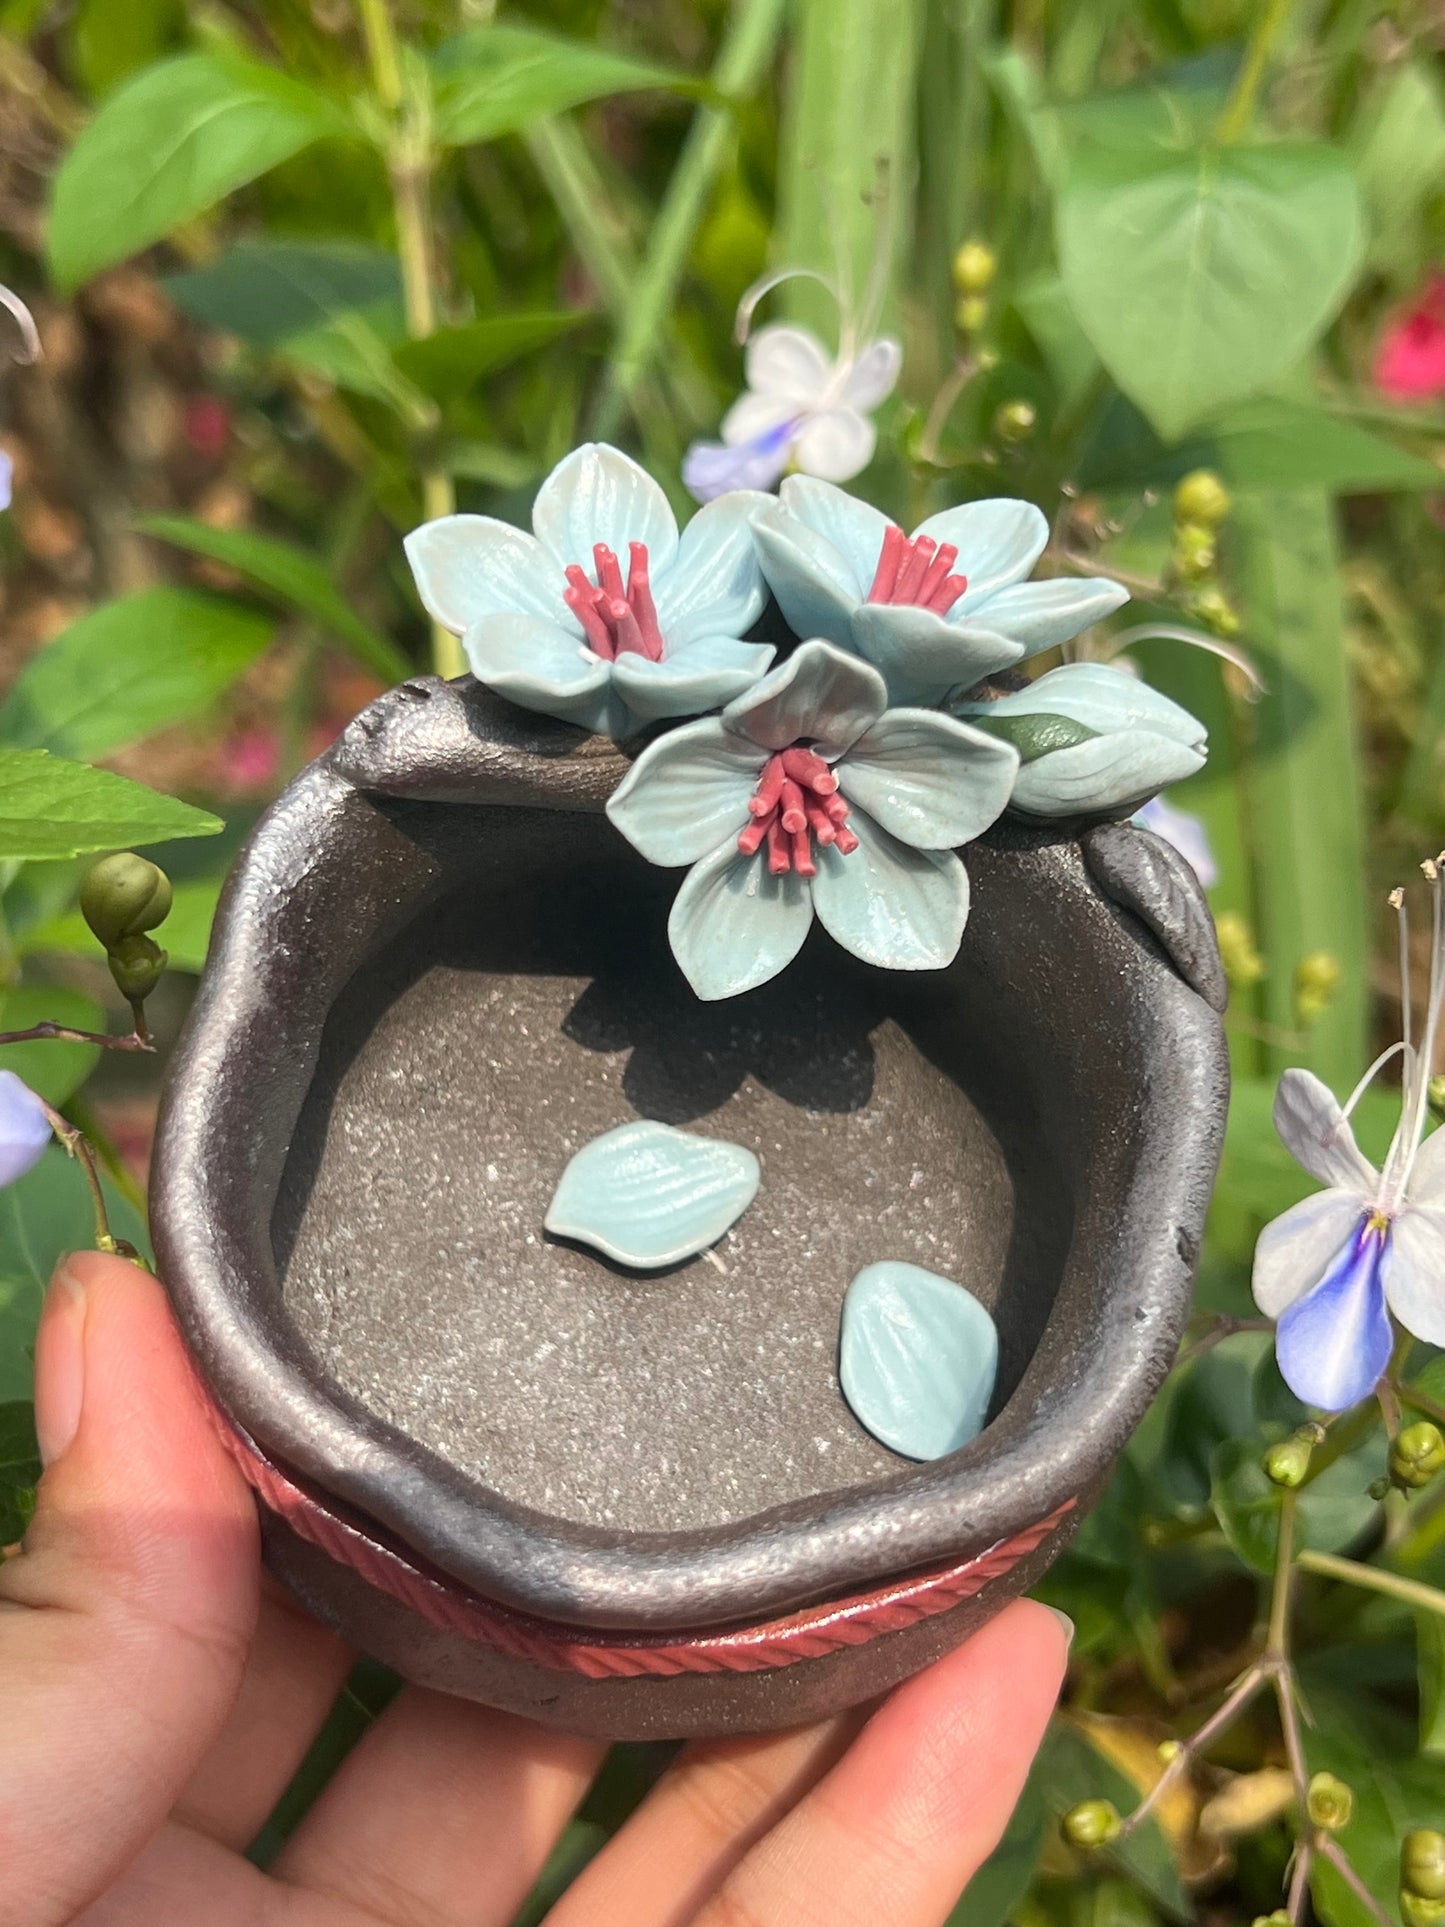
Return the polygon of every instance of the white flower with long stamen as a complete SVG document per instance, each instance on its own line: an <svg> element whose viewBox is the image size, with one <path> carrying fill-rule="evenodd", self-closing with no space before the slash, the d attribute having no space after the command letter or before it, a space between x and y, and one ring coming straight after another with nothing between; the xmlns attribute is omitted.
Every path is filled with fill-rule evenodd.
<svg viewBox="0 0 1445 1927"><path fill-rule="evenodd" d="M722 420L720 442L694 442L684 458L683 482L702 503L734 489L770 489L789 468L832 482L848 481L869 464L876 446L876 429L870 417L894 389L901 367L901 344L891 336L871 337L882 290L876 284L856 322L832 282L804 270L786 270L765 278L748 291L739 307L738 339L747 343L746 389ZM844 316L835 358L808 328L770 323L749 338L752 312L765 293L799 273L820 281L836 299Z"/></svg>
<svg viewBox="0 0 1445 1927"><path fill-rule="evenodd" d="M1445 892L1440 859L1422 865L1432 891L1432 953L1424 1032L1417 1045L1412 1031L1407 918L1402 890L1390 897L1399 918L1403 1037L1372 1065L1343 1109L1320 1079L1299 1068L1282 1076L1273 1110L1277 1131L1296 1161L1326 1187L1268 1224L1257 1243L1253 1276L1254 1299L1265 1314L1277 1318L1276 1347L1281 1373L1304 1402L1334 1412L1367 1397L1388 1367L1395 1340L1391 1316L1413 1337L1445 1346L1445 1130L1426 1136L1429 1085L1445 997ZM1396 1055L1403 1059L1402 1113L1382 1170L1377 1170L1359 1149L1348 1118L1377 1072Z"/></svg>

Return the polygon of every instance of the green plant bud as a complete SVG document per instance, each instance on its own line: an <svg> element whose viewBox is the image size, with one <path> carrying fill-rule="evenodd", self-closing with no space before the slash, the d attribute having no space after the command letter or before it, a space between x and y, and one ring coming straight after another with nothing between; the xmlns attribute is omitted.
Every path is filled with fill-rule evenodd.
<svg viewBox="0 0 1445 1927"><path fill-rule="evenodd" d="M1007 445L1016 445L1028 439L1033 433L1037 420L1037 414L1033 405L1021 399L1015 399L1002 405L996 412L993 425L996 438Z"/></svg>
<svg viewBox="0 0 1445 1927"><path fill-rule="evenodd" d="M1370 1482L1367 1488L1367 1495L1372 1501L1381 1502L1387 1497L1391 1489L1391 1480L1387 1477L1380 1477Z"/></svg>
<svg viewBox="0 0 1445 1927"><path fill-rule="evenodd" d="M82 914L96 938L110 953L123 941L156 928L170 912L173 892L168 878L159 867L134 853L124 852L108 856L91 867L82 884L79 899Z"/></svg>
<svg viewBox="0 0 1445 1927"><path fill-rule="evenodd" d="M1313 1825L1330 1832L1337 1832L1347 1826L1352 1816L1354 1796L1352 1790L1335 1776L1327 1772L1317 1772L1309 1783L1307 1799L1308 1817Z"/></svg>
<svg viewBox="0 0 1445 1927"><path fill-rule="evenodd" d="M1173 499L1175 518L1180 523L1196 523L1212 529L1224 521L1231 509L1231 497L1218 475L1207 469L1199 469L1188 474L1177 484Z"/></svg>
<svg viewBox="0 0 1445 1927"><path fill-rule="evenodd" d="M1207 577L1214 569L1217 557L1216 545L1212 531L1200 523L1186 522L1176 528L1173 556L1173 566L1178 576L1186 580L1196 581Z"/></svg>
<svg viewBox="0 0 1445 1927"><path fill-rule="evenodd" d="M1420 1898L1435 1901L1445 1901L1445 1833L1432 1829L1415 1829L1405 1834L1401 1848L1401 1884L1403 1889Z"/></svg>
<svg viewBox="0 0 1445 1927"><path fill-rule="evenodd" d="M1295 1927L1286 1908L1275 1909L1271 1914L1255 1917L1251 1927Z"/></svg>
<svg viewBox="0 0 1445 1927"><path fill-rule="evenodd" d="M1255 943L1251 927L1237 911L1224 911L1217 918L1216 927L1222 962L1230 985L1239 990L1247 989L1260 981L1266 975L1266 967Z"/></svg>
<svg viewBox="0 0 1445 1927"><path fill-rule="evenodd" d="M1429 1483L1445 1464L1445 1437L1433 1422L1419 1421L1404 1427L1393 1442L1390 1458L1390 1476L1401 1487L1417 1489Z"/></svg>
<svg viewBox="0 0 1445 1927"><path fill-rule="evenodd" d="M1118 1811L1110 1801L1103 1799L1092 1799L1078 1803L1064 1814L1061 1824L1065 1839L1073 1846L1083 1849L1093 1849L1106 1845L1118 1836L1121 1824Z"/></svg>
<svg viewBox="0 0 1445 1927"><path fill-rule="evenodd" d="M125 939L108 951L108 961L113 979L124 997L133 1004L140 1004L151 994L168 964L168 954L148 936L137 935Z"/></svg>
<svg viewBox="0 0 1445 1927"><path fill-rule="evenodd" d="M988 314L988 302L981 296L963 296L956 303L954 312L955 322L960 332L966 335L976 334L985 324Z"/></svg>
<svg viewBox="0 0 1445 1927"><path fill-rule="evenodd" d="M1445 1920L1445 1900L1421 1896L1403 1888L1398 1896L1401 1915L1406 1927L1440 1927Z"/></svg>
<svg viewBox="0 0 1445 1927"><path fill-rule="evenodd" d="M1427 1089L1427 1099L1429 1107L1437 1121L1445 1120L1445 1075L1438 1074L1431 1077Z"/></svg>
<svg viewBox="0 0 1445 1927"><path fill-rule="evenodd" d="M1200 592L1193 598L1190 606L1200 621L1215 634L1224 639L1230 639L1240 634L1240 618L1223 592L1216 588L1208 588Z"/></svg>
<svg viewBox="0 0 1445 1927"><path fill-rule="evenodd" d="M1294 982L1296 1011L1300 1021L1307 1026L1316 1022L1333 1001L1342 977L1341 965L1330 952L1318 951L1305 956L1296 967Z"/></svg>
<svg viewBox="0 0 1445 1927"><path fill-rule="evenodd" d="M971 240L961 245L954 254L952 265L952 275L955 288L962 296L978 296L984 294L993 283L997 270L997 260L992 250L979 240Z"/></svg>
<svg viewBox="0 0 1445 1927"><path fill-rule="evenodd" d="M1294 1489L1302 1485L1308 1473L1312 1452L1312 1444L1297 1433L1269 1448L1262 1461L1263 1468L1271 1481L1282 1488Z"/></svg>
<svg viewBox="0 0 1445 1927"><path fill-rule="evenodd" d="M1171 1738L1160 1742L1156 1750L1157 1757L1161 1763L1168 1765L1183 1751L1182 1744L1178 1739Z"/></svg>

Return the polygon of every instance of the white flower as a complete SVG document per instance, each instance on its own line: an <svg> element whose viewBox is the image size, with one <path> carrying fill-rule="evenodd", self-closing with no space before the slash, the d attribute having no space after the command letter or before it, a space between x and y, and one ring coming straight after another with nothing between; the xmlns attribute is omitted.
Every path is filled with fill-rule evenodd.
<svg viewBox="0 0 1445 1927"><path fill-rule="evenodd" d="M870 416L895 388L901 367L901 344L891 336L871 337L871 327L857 327L845 314L837 356L830 359L821 341L808 328L786 324L766 325L748 340L744 391L722 420L720 442L695 442L688 450L683 463L683 481L696 499L705 502L734 488L769 489L790 467L823 480L842 483L858 474L870 462L876 446L876 430ZM790 270L765 278L745 295L739 309L739 339L747 340L752 310L765 293L800 270Z"/></svg>
<svg viewBox="0 0 1445 1927"><path fill-rule="evenodd" d="M1433 943L1425 1033L1417 1048L1411 1035L1408 936L1402 891L1391 896L1400 921L1404 1037L1373 1064L1343 1110L1320 1080L1305 1070L1291 1069L1281 1078L1274 1110L1276 1129L1295 1160L1326 1187L1267 1225L1257 1244L1252 1287L1259 1309L1278 1320L1276 1348L1282 1374L1298 1398L1326 1410L1342 1410L1369 1394L1389 1365L1394 1339L1391 1318L1427 1344L1445 1345L1445 1130L1422 1138L1428 1114L1428 1089L1445 993L1445 910L1439 862L1424 864L1433 894ZM1395 1054L1403 1057L1402 1112L1382 1171L1375 1168L1356 1145L1348 1114L1376 1072Z"/></svg>

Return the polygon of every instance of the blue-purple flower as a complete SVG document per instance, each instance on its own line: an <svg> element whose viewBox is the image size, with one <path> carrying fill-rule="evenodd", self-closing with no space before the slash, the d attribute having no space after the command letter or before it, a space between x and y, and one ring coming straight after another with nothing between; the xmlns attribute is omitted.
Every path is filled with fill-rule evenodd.
<svg viewBox="0 0 1445 1927"><path fill-rule="evenodd" d="M49 1115L41 1099L12 1071L0 1069L0 1187L8 1186L24 1176L39 1160L52 1137L52 1127Z"/></svg>
<svg viewBox="0 0 1445 1927"><path fill-rule="evenodd" d="M889 969L937 969L949 964L959 948L969 904L968 879L955 848L980 834L1006 806L1019 759L1012 747L961 721L924 709L889 709L882 676L857 658L814 639L713 718L676 728L645 749L608 803L608 816L649 862L690 867L672 907L668 933L678 962L699 998L716 1001L764 983L783 970L801 948L815 915L836 942L865 961Z"/></svg>
<svg viewBox="0 0 1445 1927"><path fill-rule="evenodd" d="M1218 869L1203 820L1193 813L1180 809L1161 794L1152 798L1135 813L1134 821L1171 844L1192 867L1201 886L1207 890L1218 882Z"/></svg>
<svg viewBox="0 0 1445 1927"><path fill-rule="evenodd" d="M775 501L764 501L753 521L763 572L790 626L801 636L821 637L871 662L884 675L891 703L934 705L962 695L988 675L1072 638L1128 600L1124 587L1104 578L1027 579L1049 540L1048 522L1036 505L1008 498L968 502L930 517L909 536L879 510L828 483L805 476L789 476Z"/></svg>
<svg viewBox="0 0 1445 1927"><path fill-rule="evenodd" d="M701 714L737 696L768 669L774 649L742 639L765 607L766 595L749 529L749 516L765 497L740 491L700 510L681 533L661 487L631 459L605 444L587 444L570 454L544 481L535 500L532 535L492 517L457 513L413 530L405 544L422 599L435 621L459 636L477 680L524 706L621 739L660 719Z"/></svg>
<svg viewBox="0 0 1445 1927"><path fill-rule="evenodd" d="M1394 1342L1392 1318L1418 1339L1445 1346L1445 1129L1424 1137L1430 1075L1445 993L1445 907L1438 863L1424 865L1434 895L1431 979L1424 1034L1417 1046L1411 1034L1407 932L1402 892L1391 897L1400 917L1405 1035L1372 1068L1344 1109L1319 1079L1298 1068L1281 1077L1274 1110L1276 1130L1296 1161L1325 1187L1268 1224L1257 1244L1253 1277L1254 1298L1262 1311L1277 1319L1276 1346L1281 1373L1300 1400L1328 1411L1342 1410L1369 1395L1389 1364ZM1357 1148L1347 1112L1378 1069L1397 1054L1404 1066L1401 1118L1381 1171Z"/></svg>

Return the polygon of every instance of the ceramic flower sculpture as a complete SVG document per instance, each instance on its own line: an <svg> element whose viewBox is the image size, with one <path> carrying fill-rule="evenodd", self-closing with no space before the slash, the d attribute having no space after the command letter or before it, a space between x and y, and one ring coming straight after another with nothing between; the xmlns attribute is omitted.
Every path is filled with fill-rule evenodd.
<svg viewBox="0 0 1445 1927"><path fill-rule="evenodd" d="M799 636L824 638L865 658L883 673L891 702L935 704L967 691L984 678L1072 637L1128 600L1123 586L1103 578L1059 577L1037 583L1027 580L1049 540L1048 521L1033 504L1007 499L977 501L941 511L908 535L880 511L821 480L791 475L753 517L757 547L766 577L789 624Z"/></svg>
<svg viewBox="0 0 1445 1927"><path fill-rule="evenodd" d="M967 875L953 848L973 839L1003 812L1017 770L1017 753L977 728L931 711L888 708L886 686L877 671L825 643L811 640L713 720L673 730L644 751L608 804L609 817L643 855L659 865L690 865L668 920L674 954L700 998L730 997L775 977L799 952L815 915L844 950L887 969L938 969L956 955L968 912Z"/></svg>
<svg viewBox="0 0 1445 1927"><path fill-rule="evenodd" d="M422 601L436 621L459 636L477 679L527 707L620 739L659 719L698 714L731 699L767 670L772 648L741 639L762 611L766 595L750 534L750 516L763 498L738 491L701 510L681 533L660 486L630 458L603 444L577 449L552 472L536 496L531 535L488 516L452 515L421 526L406 541Z"/></svg>

